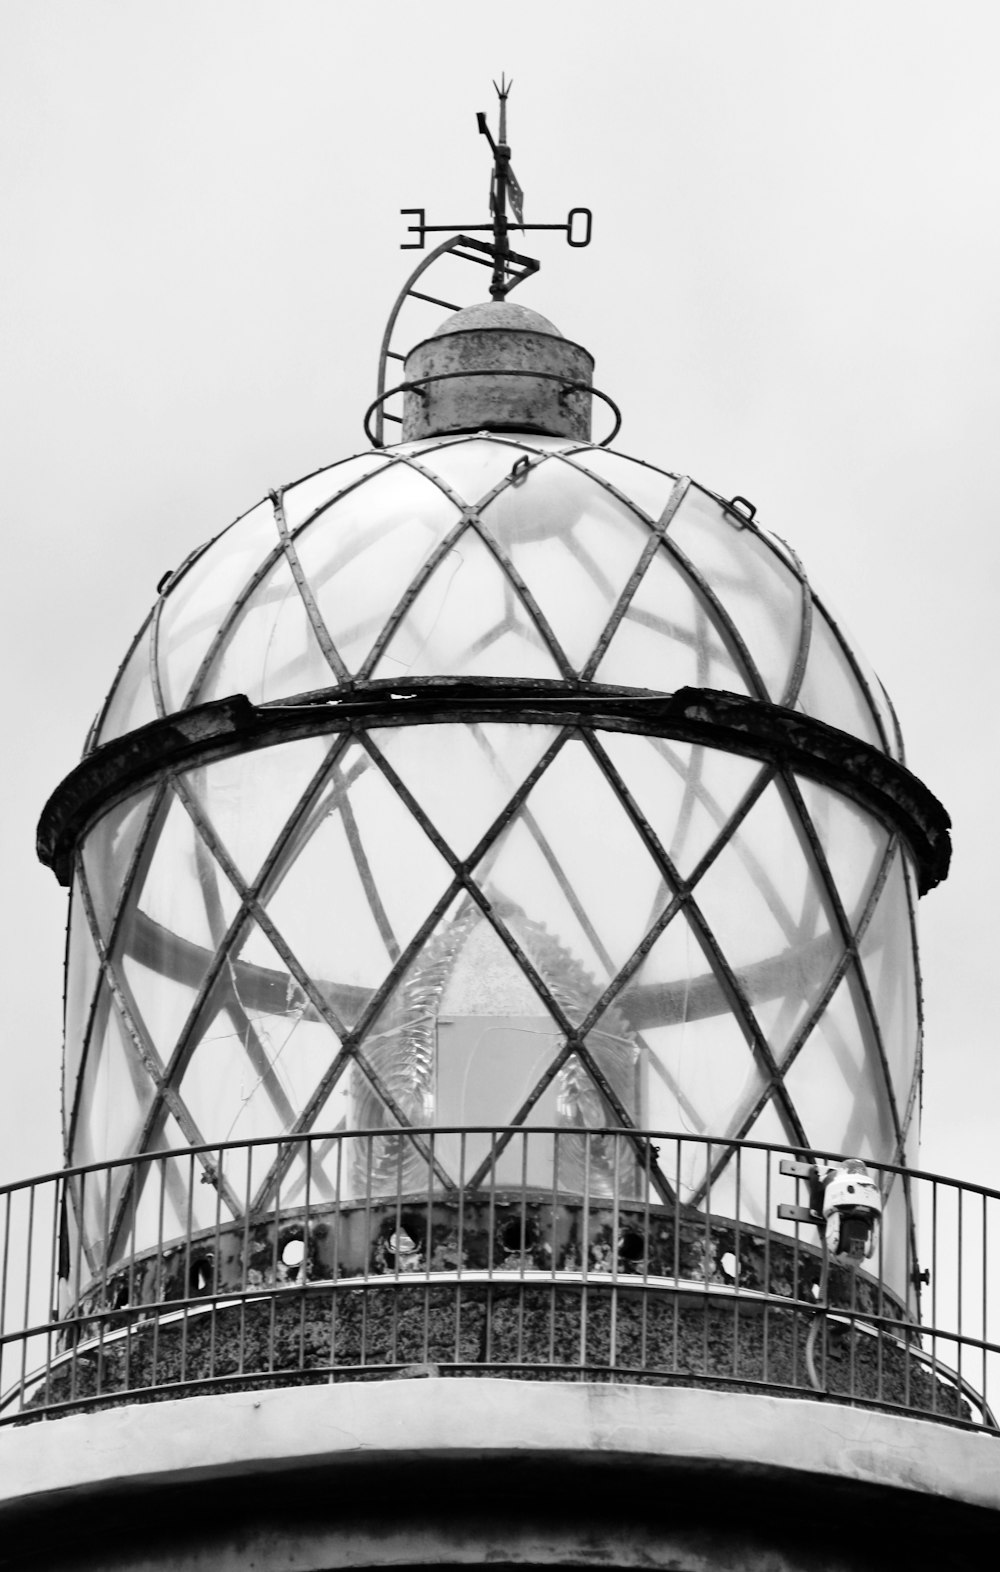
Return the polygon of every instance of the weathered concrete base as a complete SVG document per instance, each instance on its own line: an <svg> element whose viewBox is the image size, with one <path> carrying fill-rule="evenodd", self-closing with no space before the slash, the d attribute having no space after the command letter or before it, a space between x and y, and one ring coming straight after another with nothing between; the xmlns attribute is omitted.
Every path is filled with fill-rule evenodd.
<svg viewBox="0 0 1000 1572"><path fill-rule="evenodd" d="M55 1572L323 1572L350 1566L403 1568L507 1562L519 1566L604 1566L697 1572L741 1568L773 1572L989 1565L1000 1551L1000 1439L942 1425L817 1402L689 1389L430 1378L215 1395L30 1424L0 1432L0 1567Z"/></svg>

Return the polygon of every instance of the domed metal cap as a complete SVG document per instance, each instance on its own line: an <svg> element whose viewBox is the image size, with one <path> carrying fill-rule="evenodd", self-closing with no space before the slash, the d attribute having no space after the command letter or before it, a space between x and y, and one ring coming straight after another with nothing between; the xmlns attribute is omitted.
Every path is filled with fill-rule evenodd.
<svg viewBox="0 0 1000 1572"><path fill-rule="evenodd" d="M537 312L505 300L478 304L457 312L408 354L405 364L405 395L402 434L403 442L452 433L481 430L534 432L586 441L591 437L591 392L594 360L587 350L565 338L553 324Z"/></svg>

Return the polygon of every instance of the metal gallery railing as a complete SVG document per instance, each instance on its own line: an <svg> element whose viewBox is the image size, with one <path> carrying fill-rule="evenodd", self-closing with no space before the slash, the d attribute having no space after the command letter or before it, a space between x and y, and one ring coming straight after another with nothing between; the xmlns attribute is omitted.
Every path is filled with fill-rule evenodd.
<svg viewBox="0 0 1000 1572"><path fill-rule="evenodd" d="M0 1188L0 1424L122 1403L257 1387L423 1375L681 1384L816 1397L997 1431L989 1399L1000 1379L1000 1193L922 1172L869 1163L883 1213L866 1258L831 1254L816 1204L815 1155L784 1147L655 1131L521 1128L338 1132L230 1143L71 1169ZM256 1215L251 1204L259 1177L278 1157L285 1177L276 1205Z"/></svg>

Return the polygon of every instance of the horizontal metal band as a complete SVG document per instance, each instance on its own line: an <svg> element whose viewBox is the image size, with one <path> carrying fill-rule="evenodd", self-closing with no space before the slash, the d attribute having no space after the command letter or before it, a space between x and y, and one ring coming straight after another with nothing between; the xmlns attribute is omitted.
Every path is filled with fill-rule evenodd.
<svg viewBox="0 0 1000 1572"><path fill-rule="evenodd" d="M582 726L657 736L738 754L804 775L843 794L904 837L915 858L921 895L946 878L951 857L950 819L940 802L908 769L857 737L789 709L714 689L683 688L671 695L591 685L577 689L561 682L432 678L405 682L375 682L350 690L331 687L293 704L257 706L240 694L164 717L94 750L68 775L46 804L38 826L37 854L65 886L70 882L74 849L94 821L107 809L169 772L301 737L369 727L498 720Z"/></svg>

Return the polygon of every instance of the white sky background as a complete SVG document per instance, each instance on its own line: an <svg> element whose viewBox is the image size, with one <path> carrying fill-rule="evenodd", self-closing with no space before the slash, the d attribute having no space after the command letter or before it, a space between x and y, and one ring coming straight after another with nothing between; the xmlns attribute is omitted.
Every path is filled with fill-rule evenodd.
<svg viewBox="0 0 1000 1572"><path fill-rule="evenodd" d="M557 236L535 236L543 273L517 294L597 355L597 380L625 411L619 448L756 502L760 521L793 543L894 696L914 768L954 817L955 871L921 906L926 1003L925 1166L1000 1187L1000 1076L995 1019L1000 855L996 703L1000 514L994 452L1000 420L1000 91L1000 5L920 0L558 3L253 3L249 0L4 0L0 8L0 300L6 361L0 396L6 582L0 632L4 711L0 1181L57 1166L64 893L34 859L34 827L45 798L76 761L88 726L165 571L276 485L360 449L384 319L417 254L401 252L401 207L426 206L429 221L485 222L489 163L474 111L497 112L490 78L513 75L509 126L529 221L561 221L572 204L595 210L594 244L574 252Z"/></svg>

